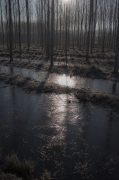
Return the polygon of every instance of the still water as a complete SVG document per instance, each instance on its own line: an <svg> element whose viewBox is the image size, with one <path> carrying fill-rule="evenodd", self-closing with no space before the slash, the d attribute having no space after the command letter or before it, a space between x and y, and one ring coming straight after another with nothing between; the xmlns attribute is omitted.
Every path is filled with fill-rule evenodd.
<svg viewBox="0 0 119 180"><path fill-rule="evenodd" d="M118 141L119 135L119 116L112 113L114 112L88 104L79 103L73 95L68 95L64 94L60 95L52 94L42 94L38 95L34 94L25 94L25 92L17 88L1 83L0 84L0 146L2 146L4 156L11 153L16 153L21 158L31 159L36 162L36 167L34 175L38 178L43 171L43 169L48 169L52 175L55 173L56 178L69 180L73 179L78 180L83 178L86 179L118 179L119 159L119 145Z"/></svg>
<svg viewBox="0 0 119 180"><path fill-rule="evenodd" d="M52 83L55 83L62 86L67 86L73 88L81 89L82 88L89 88L94 92L101 92L110 93L114 94L119 95L119 83L107 80L97 79L93 79L77 77L71 77L64 74L62 75L52 74L48 74L48 72L39 71L35 71L30 69L20 68L14 67L0 66L0 73L4 73L9 74L13 73L14 74L23 76L32 78L39 81L48 81Z"/></svg>

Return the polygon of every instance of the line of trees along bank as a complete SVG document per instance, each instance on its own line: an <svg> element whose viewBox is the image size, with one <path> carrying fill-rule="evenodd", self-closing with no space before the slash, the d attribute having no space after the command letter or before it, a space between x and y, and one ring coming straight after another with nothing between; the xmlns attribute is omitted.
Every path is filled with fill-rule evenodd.
<svg viewBox="0 0 119 180"><path fill-rule="evenodd" d="M95 48L100 48L103 52L107 49L112 49L116 51L115 60L115 66L114 71L117 72L118 62L118 55L117 50L119 45L117 33L118 29L118 14L119 10L118 0L71 0L67 1L61 0L33 0L35 1L27 0L1 0L0 3L0 41L1 45L4 47L10 48L10 55L13 48L19 47L20 56L22 53L22 45L26 44L29 51L31 45L38 45L41 49L46 51L48 58L51 58L51 63L53 66L53 49L64 49L67 57L67 51L71 48L75 49L76 48L80 50L82 49L86 50L86 60L89 61L89 53L92 53ZM12 54L10 58L12 61Z"/></svg>

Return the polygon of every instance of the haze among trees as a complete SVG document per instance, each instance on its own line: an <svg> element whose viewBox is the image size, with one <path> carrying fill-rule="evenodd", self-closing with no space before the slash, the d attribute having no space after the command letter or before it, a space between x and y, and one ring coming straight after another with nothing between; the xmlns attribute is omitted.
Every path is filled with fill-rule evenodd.
<svg viewBox="0 0 119 180"><path fill-rule="evenodd" d="M65 52L66 62L67 60L67 53L70 48L75 49L81 50L85 50L85 55L87 63L89 60L89 53L93 53L96 48L101 50L102 54L106 49L115 51L115 59L114 72L117 73L118 71L119 33L119 5L118 0L66 0L32 0L0 0L0 42L1 46L9 48L10 54L10 61L14 60L13 59L12 50L19 46L19 55L22 56L22 51L23 45L27 45L28 51L31 46L35 45L42 49L47 55L47 56L51 61L51 65L53 65L53 58L54 50L64 50Z"/></svg>

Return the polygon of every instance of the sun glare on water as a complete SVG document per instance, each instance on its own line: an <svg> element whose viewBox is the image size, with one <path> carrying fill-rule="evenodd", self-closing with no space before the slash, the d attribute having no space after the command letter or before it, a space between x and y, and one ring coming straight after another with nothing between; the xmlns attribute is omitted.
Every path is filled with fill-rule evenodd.
<svg viewBox="0 0 119 180"><path fill-rule="evenodd" d="M74 86L75 83L74 82L69 76L63 75L59 77L58 80L58 84L62 85L63 86L70 86L70 87Z"/></svg>

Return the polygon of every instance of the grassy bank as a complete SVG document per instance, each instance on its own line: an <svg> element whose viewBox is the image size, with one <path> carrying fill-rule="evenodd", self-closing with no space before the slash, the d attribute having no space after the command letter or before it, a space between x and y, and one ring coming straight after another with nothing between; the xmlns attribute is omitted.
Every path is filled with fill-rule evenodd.
<svg viewBox="0 0 119 180"><path fill-rule="evenodd" d="M116 96L111 94L101 93L96 92L96 93L93 92L89 89L83 89L85 88L81 89L78 91L77 91L76 95L77 99L78 99L83 102L85 103L90 102L100 106L112 109L112 110L118 112L119 114L119 108L118 110L119 104L119 97Z"/></svg>
<svg viewBox="0 0 119 180"><path fill-rule="evenodd" d="M5 157L2 157L1 152L2 154L2 150L0 153L1 157L0 161L2 161L2 166L0 166L0 180L51 180L52 178L50 173L46 168L44 171L38 179L36 179L33 175L33 174L35 167L35 163L33 161L29 160L20 160L16 154L12 154Z"/></svg>
<svg viewBox="0 0 119 180"><path fill-rule="evenodd" d="M34 170L34 167L35 165L33 161L26 160L22 160L20 161L16 154L12 154L5 157L2 157L2 149L0 152L0 180L28 180L32 179L32 174Z"/></svg>
<svg viewBox="0 0 119 180"><path fill-rule="evenodd" d="M72 76L78 76L88 78L103 79L107 79L117 81L119 81L119 76L117 73L116 76L113 72L113 67L107 66L105 67L99 66L96 64L86 65L70 66L70 64L67 68L66 65L58 64L60 65L54 65L51 69L50 73L62 74L66 74ZM40 62L36 63L31 62L27 63L29 62L16 61L10 62L6 60L1 60L0 63L1 66L5 66L14 67L30 69L37 71L49 71L49 67L50 63L48 62L46 62L46 63L42 61L40 64Z"/></svg>
<svg viewBox="0 0 119 180"><path fill-rule="evenodd" d="M119 81L119 75L117 75L113 74L114 64L114 51L112 50L105 50L105 52L101 52L99 49L95 49L93 53L89 54L90 58L89 62L86 61L86 54L85 50L71 49L67 52L67 56L68 68L66 68L66 61L65 52L62 50L58 50L54 52L54 66L52 69L51 73L64 74L68 74L72 76L78 76L90 78L103 79L107 79ZM21 59L27 59L28 61L15 60L13 62L9 62L9 53L7 49L1 49L0 52L0 57L2 57L0 61L0 65L7 66L18 67L36 70L39 71L39 70L44 71L48 71L50 63L50 60L48 60L45 51L43 51L37 47L34 46L28 51L26 47L23 48L22 55ZM17 48L13 50L13 54L14 58L20 58L19 55L19 48L18 50ZM8 60L3 59L8 56Z"/></svg>

